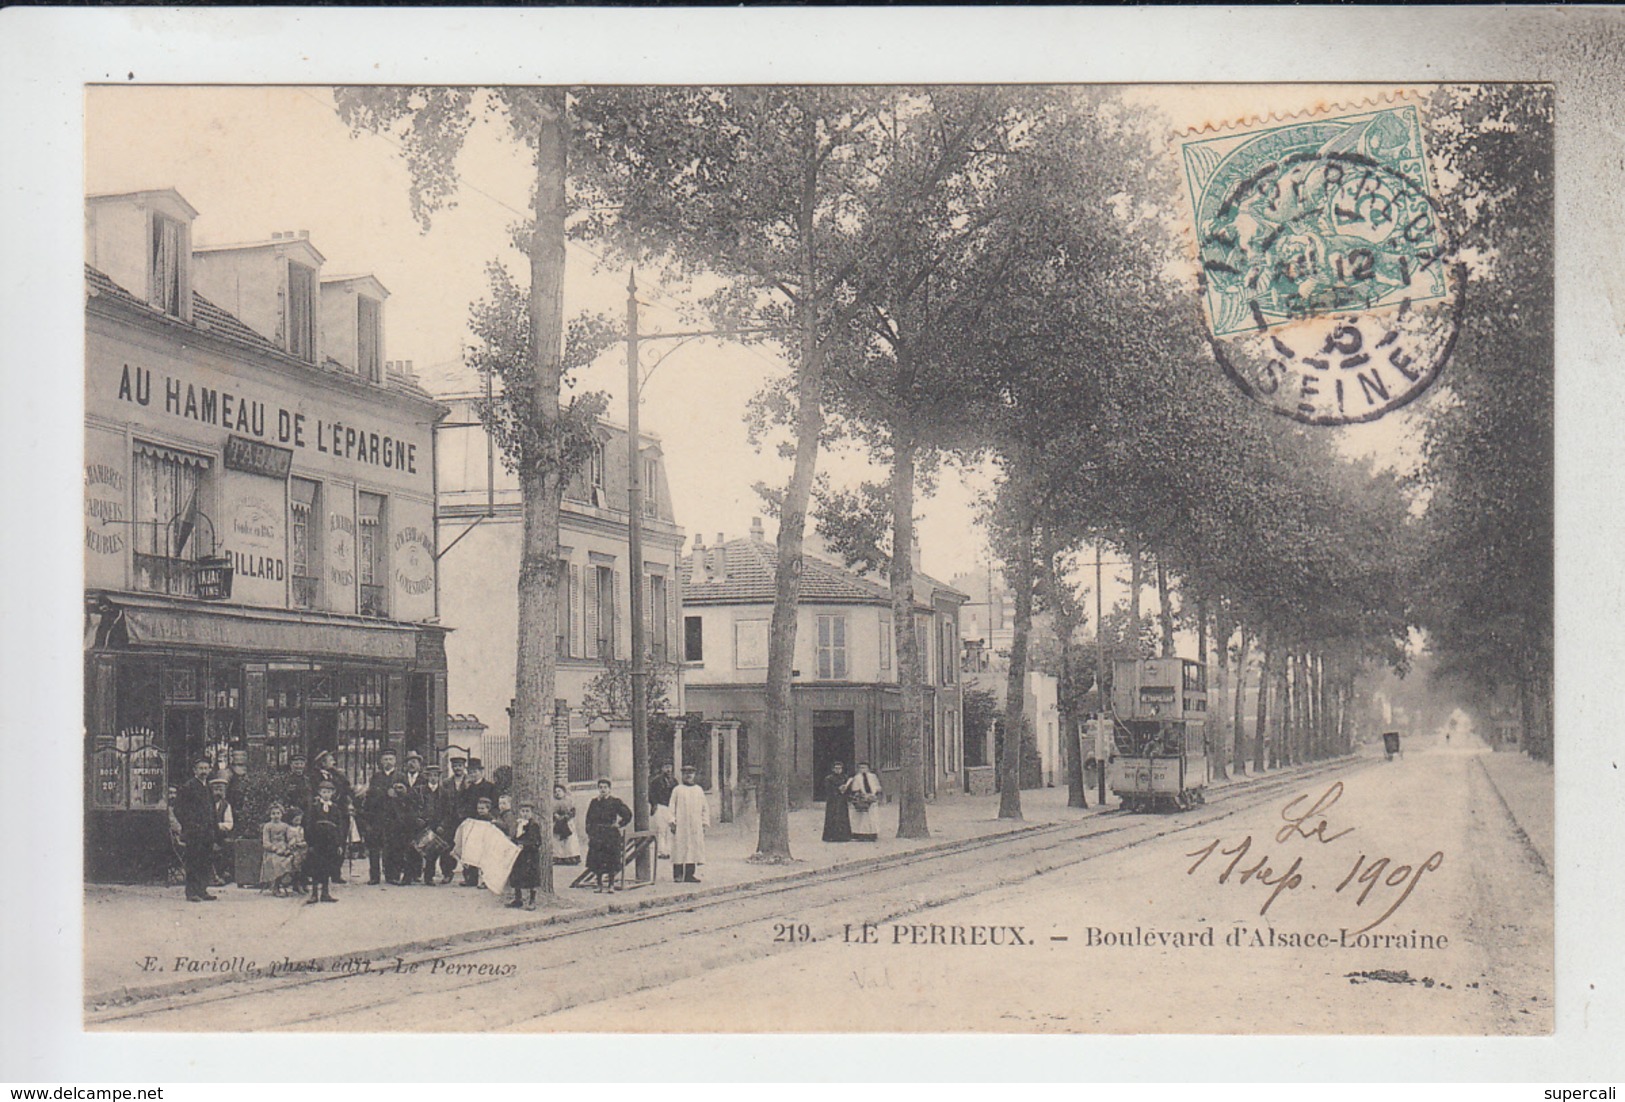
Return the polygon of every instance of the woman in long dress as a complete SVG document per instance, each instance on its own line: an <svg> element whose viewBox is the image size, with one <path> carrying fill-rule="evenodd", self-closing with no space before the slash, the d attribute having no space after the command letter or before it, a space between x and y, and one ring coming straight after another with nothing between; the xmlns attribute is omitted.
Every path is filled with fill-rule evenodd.
<svg viewBox="0 0 1625 1102"><path fill-rule="evenodd" d="M822 784L822 793L825 803L825 813L822 840L827 843L843 843L851 841L853 836L847 796L843 788L849 779L840 761L834 762L830 774L825 777Z"/></svg>
<svg viewBox="0 0 1625 1102"><path fill-rule="evenodd" d="M554 801L552 835L552 851L555 864L575 865L581 862L581 844L576 822L578 810L564 785L556 785L554 789Z"/></svg>
<svg viewBox="0 0 1625 1102"><path fill-rule="evenodd" d="M598 782L599 794L589 805L584 819L588 838L587 869L595 875L597 892L616 891L615 879L622 870L624 862L624 846L622 828L633 819L632 813L625 803L610 794L611 782L606 777Z"/></svg>
<svg viewBox="0 0 1625 1102"><path fill-rule="evenodd" d="M875 807L881 794L879 777L869 770L867 763L859 762L855 773L844 787L850 808L852 838L857 841L874 842L878 840L878 825Z"/></svg>

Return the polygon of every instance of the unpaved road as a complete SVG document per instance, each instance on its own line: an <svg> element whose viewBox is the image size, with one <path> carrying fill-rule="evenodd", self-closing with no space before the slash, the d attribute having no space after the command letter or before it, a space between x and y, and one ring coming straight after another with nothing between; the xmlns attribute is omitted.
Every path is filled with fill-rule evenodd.
<svg viewBox="0 0 1625 1102"><path fill-rule="evenodd" d="M1552 885L1549 874L1517 834L1471 749L1458 744L1389 763L1353 762L1295 777L1272 777L1183 816L1108 815L881 864L424 952L359 975L256 979L87 1014L90 1029L180 1030L759 1031L851 1030L1322 1033L1542 1033L1551 1030L1553 977ZM1282 810L1296 816L1321 806L1293 829Z"/></svg>

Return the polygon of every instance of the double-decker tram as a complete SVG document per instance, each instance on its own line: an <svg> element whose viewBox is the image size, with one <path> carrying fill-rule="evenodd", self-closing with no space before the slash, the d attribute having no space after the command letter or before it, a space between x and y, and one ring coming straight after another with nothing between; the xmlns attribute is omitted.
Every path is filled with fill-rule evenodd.
<svg viewBox="0 0 1625 1102"><path fill-rule="evenodd" d="M1112 789L1127 811L1184 810L1205 801L1204 791L1209 775L1206 740L1206 667L1200 662L1174 657L1118 660L1114 661L1111 700L1114 713L1114 737L1118 754L1108 773Z"/></svg>

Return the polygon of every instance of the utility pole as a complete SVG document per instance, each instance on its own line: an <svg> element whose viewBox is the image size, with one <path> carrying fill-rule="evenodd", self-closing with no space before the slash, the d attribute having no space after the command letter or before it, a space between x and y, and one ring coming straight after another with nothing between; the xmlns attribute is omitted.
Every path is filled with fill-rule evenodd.
<svg viewBox="0 0 1625 1102"><path fill-rule="evenodd" d="M646 649L644 626L642 526L643 496L639 417L640 398L638 308L634 269L629 275L627 308L628 442L628 507L629 603L631 654L631 706L633 790L633 825L635 832L649 830L649 764ZM636 869L638 880L646 882L652 879L653 846L639 848Z"/></svg>

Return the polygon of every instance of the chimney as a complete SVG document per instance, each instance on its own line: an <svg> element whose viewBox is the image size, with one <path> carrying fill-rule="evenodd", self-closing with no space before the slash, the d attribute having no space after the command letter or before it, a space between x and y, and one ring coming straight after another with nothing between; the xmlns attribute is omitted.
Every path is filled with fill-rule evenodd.
<svg viewBox="0 0 1625 1102"><path fill-rule="evenodd" d="M696 585L703 584L707 579L707 553L703 540L703 533L696 533L690 562L689 583Z"/></svg>
<svg viewBox="0 0 1625 1102"><path fill-rule="evenodd" d="M911 543L911 559L913 571L917 573L922 570L922 558L920 541L916 538Z"/></svg>
<svg viewBox="0 0 1625 1102"><path fill-rule="evenodd" d="M725 581L728 576L728 569L727 552L720 532L714 552L712 572L712 580L719 581Z"/></svg>
<svg viewBox="0 0 1625 1102"><path fill-rule="evenodd" d="M750 537L754 543L765 543L765 535L763 523L760 516L753 516L751 521L750 532Z"/></svg>
<svg viewBox="0 0 1625 1102"><path fill-rule="evenodd" d="M716 545L719 549L724 545L726 541L723 533L719 532L716 536Z"/></svg>

